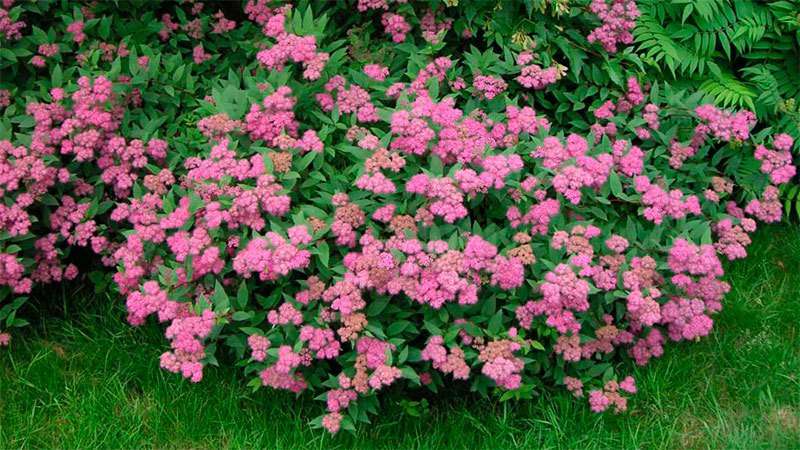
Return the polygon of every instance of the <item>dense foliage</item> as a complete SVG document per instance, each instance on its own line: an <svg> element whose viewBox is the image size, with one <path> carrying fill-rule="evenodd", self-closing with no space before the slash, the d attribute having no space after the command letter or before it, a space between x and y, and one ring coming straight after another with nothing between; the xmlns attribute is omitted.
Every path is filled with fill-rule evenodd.
<svg viewBox="0 0 800 450"><path fill-rule="evenodd" d="M708 334L728 288L719 256L742 259L757 221L781 221L783 208L778 189L797 176L792 160L797 118L785 110L791 87L741 101L703 82L695 94L695 75L729 76L714 49L718 40L733 69L739 57L754 63L740 70L751 75L758 70L775 78L791 77L792 59L754 61L760 38L784 42L780 29L791 26L791 2L771 2L768 31L741 41L736 20L747 21L744 10L736 10L730 37L704 42L697 64L664 48L666 40L652 34L660 22L693 20L702 29L709 14L694 3L666 6L628 0L489 2L299 2L295 6L260 0L237 4L106 2L77 6L71 2L3 0L0 15L0 190L0 322L5 329L27 323L15 314L35 286L80 277L126 301L129 323L163 322L171 349L161 356L161 367L199 383L208 365L239 364L255 386L319 393L329 413L313 422L333 432L367 420L378 409L376 393L389 384L436 390L458 381L485 395L497 391L504 398L526 398L546 385L563 385L597 411L626 409L625 395L636 391L634 379L624 374L626 358L642 365L661 354L666 341L695 340ZM653 75L663 60L676 82Z"/></svg>

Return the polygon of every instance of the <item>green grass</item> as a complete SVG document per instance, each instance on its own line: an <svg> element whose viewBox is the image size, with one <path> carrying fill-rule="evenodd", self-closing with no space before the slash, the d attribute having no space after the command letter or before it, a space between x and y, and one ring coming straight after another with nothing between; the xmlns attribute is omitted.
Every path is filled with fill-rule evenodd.
<svg viewBox="0 0 800 450"><path fill-rule="evenodd" d="M384 398L383 415L354 435L345 432L333 437L307 427L307 421L321 412L323 403L266 390L250 394L236 369L210 368L202 384L193 385L159 369L157 358L166 345L156 325L138 329L126 326L120 306L84 295L52 292L62 314L17 333L10 350L0 350L0 447L122 448L143 447L174 448L428 448L673 448L800 449L800 229L785 226L761 229L756 235L748 259L729 265L727 279L733 286L711 336L697 343L669 344L664 357L636 373L640 392L631 399L629 412L619 416L590 414L586 405L561 392L547 393L532 402L500 403L460 396L431 399L431 407L419 418L404 414L397 397ZM30 308L27 317L36 317Z"/></svg>

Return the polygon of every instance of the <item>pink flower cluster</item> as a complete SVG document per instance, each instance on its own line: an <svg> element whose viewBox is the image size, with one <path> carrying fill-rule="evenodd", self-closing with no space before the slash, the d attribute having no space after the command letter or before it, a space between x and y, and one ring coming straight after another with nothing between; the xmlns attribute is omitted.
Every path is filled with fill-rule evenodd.
<svg viewBox="0 0 800 450"><path fill-rule="evenodd" d="M205 310L199 315L188 314L175 318L165 332L165 336L171 341L172 351L162 354L160 361L162 368L174 373L181 373L183 377L195 383L202 381L205 352L203 342L210 334L215 324L216 318L212 310Z"/></svg>
<svg viewBox="0 0 800 450"><path fill-rule="evenodd" d="M612 169L614 161L611 154L600 154L595 157L586 155L588 148L588 142L582 137L572 133L567 139L567 144L565 148L558 138L550 136L545 138L542 145L538 147L531 153L531 157L541 158L543 166L557 172L552 181L553 187L573 204L579 204L582 196L581 187L600 188L606 181ZM576 162L567 164L571 159Z"/></svg>
<svg viewBox="0 0 800 450"><path fill-rule="evenodd" d="M641 201L644 206L643 216L647 219L657 224L662 224L664 217L670 217L676 219L680 219L690 214L698 215L702 213L698 197L694 195L685 196L683 192L678 189L674 189L668 192L658 185L651 182L647 176L641 175L634 178L634 187L637 192L641 194Z"/></svg>
<svg viewBox="0 0 800 450"><path fill-rule="evenodd" d="M783 210L779 195L778 189L771 185L766 187L760 199L753 199L745 206L745 213L754 215L757 219L767 223L777 222L781 220Z"/></svg>
<svg viewBox="0 0 800 450"><path fill-rule="evenodd" d="M408 32L412 29L403 16L399 14L391 13L387 13L382 14L381 22L387 35L388 33L392 38L393 42L400 43L404 41Z"/></svg>
<svg viewBox="0 0 800 450"><path fill-rule="evenodd" d="M754 155L757 160L761 161L761 171L769 175L771 183L778 185L789 181L796 175L796 169L792 162L791 149L794 143L792 137L786 134L779 134L773 137L773 144L774 150L767 149L764 145L757 145Z"/></svg>
<svg viewBox="0 0 800 450"><path fill-rule="evenodd" d="M0 253L0 285L8 286L15 294L22 294L29 293L32 287L32 279L25 277L25 269L16 256L12 254Z"/></svg>
<svg viewBox="0 0 800 450"><path fill-rule="evenodd" d="M556 66L552 66L545 69L536 64L532 64L533 56L530 52L521 52L517 58L517 64L521 66L521 74L514 79L523 86L530 89L539 90L543 89L547 86L556 82L561 78L561 74Z"/></svg>
<svg viewBox="0 0 800 450"><path fill-rule="evenodd" d="M618 44L630 44L634 41L631 32L635 26L635 21L641 15L634 0L610 0L610 5L608 0L593 0L590 6L590 10L600 18L602 22L601 26L595 29L589 34L587 38L589 42L599 42L608 53L615 53L618 49Z"/></svg>
<svg viewBox="0 0 800 450"><path fill-rule="evenodd" d="M449 352L447 348L443 345L445 340L440 336L432 336L422 351L421 355L421 359L425 361L431 361L434 368L439 370L446 374L452 374L453 378L464 380L468 379L470 370L464 359L464 353L462 349L457 346L452 347Z"/></svg>
<svg viewBox="0 0 800 450"><path fill-rule="evenodd" d="M290 271L302 269L310 263L310 253L306 250L299 249L275 232L268 232L264 238L257 238L250 241L245 248L236 255L233 260L233 269L244 278L249 278L253 273L257 273L261 281L274 280L289 273Z"/></svg>
<svg viewBox="0 0 800 450"><path fill-rule="evenodd" d="M9 11L14 2L13 0L7 1L0 5L0 35L4 36L6 40L18 40L22 38L21 30L27 25L22 21L15 21L10 18Z"/></svg>
<svg viewBox="0 0 800 450"><path fill-rule="evenodd" d="M377 81L384 81L389 75L389 70L387 67L377 64L368 64L364 67L363 71L367 76Z"/></svg>
<svg viewBox="0 0 800 450"><path fill-rule="evenodd" d="M275 363L260 372L260 377L263 385L271 387L275 389L287 390L296 393L306 390L307 384L302 374L295 371L296 368L301 365L309 365L311 361L307 354L301 354L293 352L291 347L287 345L281 345L278 350L278 358Z"/></svg>
<svg viewBox="0 0 800 450"><path fill-rule="evenodd" d="M632 394L637 391L634 379L630 376L625 378L621 383L614 380L608 381L604 386L602 390L593 390L589 392L588 402L592 411L597 412L602 412L613 406L616 413L627 411L627 399L621 395L622 391Z"/></svg>
<svg viewBox="0 0 800 450"><path fill-rule="evenodd" d="M259 51L256 56L257 61L270 70L282 70L287 62L301 63L303 67L303 77L308 80L316 80L320 78L323 69L329 58L329 54L317 50L316 38L312 36L300 36L286 32L284 27L285 17L284 13L278 13L269 18L264 27L264 34L276 39L276 43L269 48Z"/></svg>
<svg viewBox="0 0 800 450"><path fill-rule="evenodd" d="M572 333L577 334L582 329L573 312L582 312L587 310L589 306L588 297L590 286L588 282L578 277L572 268L566 264L560 264L545 275L545 280L539 288L543 298L537 301L531 301L517 308L516 315L522 327L527 329L531 327L534 316L547 315L546 323L562 334Z"/></svg>
<svg viewBox="0 0 800 450"><path fill-rule="evenodd" d="M752 112L744 110L733 114L719 109L709 104L699 106L695 110L695 115L705 122L698 125L695 129L695 137L693 137L693 143L702 142L703 137L710 133L716 138L723 141L728 142L733 140L738 141L743 141L749 138L751 128L756 124L755 116Z"/></svg>
<svg viewBox="0 0 800 450"><path fill-rule="evenodd" d="M332 111L334 107L338 107L339 111L346 114L355 113L359 122L376 122L379 120L375 106L372 104L369 93L366 90L355 84L351 84L346 88L346 81L344 77L340 75L336 75L329 80L325 85L325 89L326 93L320 93L316 95L317 100L323 110L328 112Z"/></svg>
<svg viewBox="0 0 800 450"><path fill-rule="evenodd" d="M519 343L507 340L500 340L490 342L481 350L478 359L484 363L481 373L490 378L496 383L498 387L510 390L519 388L522 380L520 373L524 367L524 361L513 354L521 348Z"/></svg>
<svg viewBox="0 0 800 450"><path fill-rule="evenodd" d="M432 200L427 209L435 216L442 217L445 222L452 223L467 216L468 211L463 204L464 196L453 180L447 177L439 178L432 178L424 174L417 174L410 178L405 187L406 192L422 195Z"/></svg>
<svg viewBox="0 0 800 450"><path fill-rule="evenodd" d="M428 43L436 44L440 41L442 34L451 28L452 24L452 18L445 18L441 21L437 21L436 14L433 10L428 10L420 21L420 25L422 32L422 36Z"/></svg>
<svg viewBox="0 0 800 450"><path fill-rule="evenodd" d="M503 78L483 75L474 76L473 86L477 92L488 100L492 99L506 90L508 84L502 79Z"/></svg>

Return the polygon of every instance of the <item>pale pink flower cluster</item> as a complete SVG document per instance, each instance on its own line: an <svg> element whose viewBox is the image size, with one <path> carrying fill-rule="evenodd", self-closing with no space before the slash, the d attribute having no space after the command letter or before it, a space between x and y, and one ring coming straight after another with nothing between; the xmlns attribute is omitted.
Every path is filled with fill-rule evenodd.
<svg viewBox="0 0 800 450"><path fill-rule="evenodd" d="M618 44L629 44L633 42L633 36L631 32L635 26L635 21L641 15L634 0L610 0L610 5L608 0L593 0L590 6L590 10L600 18L602 22L601 26L595 29L589 34L587 38L589 42L599 42L608 53L615 53L618 49Z"/></svg>
<svg viewBox="0 0 800 450"><path fill-rule="evenodd" d="M651 182L647 176L641 175L634 178L634 187L637 192L641 194L641 202L645 206L643 215L646 219L660 225L663 221L664 217L670 217L676 219L685 218L688 214L701 215L701 209L698 197L694 195L685 196L682 191L678 189L674 189L668 192L658 185Z"/></svg>
<svg viewBox="0 0 800 450"><path fill-rule="evenodd" d="M519 343L507 340L500 340L490 342L481 350L478 356L479 361L484 362L481 373L491 379L500 387L505 389L512 390L519 388L521 384L521 373L524 367L524 363L522 359L513 354L521 348Z"/></svg>
<svg viewBox="0 0 800 450"><path fill-rule="evenodd" d="M347 409L350 403L356 400L358 395L356 391L349 389L336 389L328 391L326 399L328 412L322 419L322 426L329 432L334 434L339 431L343 417L340 411Z"/></svg>
<svg viewBox="0 0 800 450"><path fill-rule="evenodd" d="M282 11L282 8L271 8L269 5L273 2L270 0L248 0L243 11L248 15L248 19L255 22L260 25L263 26L276 14Z"/></svg>
<svg viewBox="0 0 800 450"><path fill-rule="evenodd" d="M458 183L461 190L470 195L478 193L486 193L490 188L495 189L501 189L506 186L506 179L510 174L518 172L523 169L524 163L519 155L514 154L510 155L494 155L483 158L479 163L483 170L479 175L472 169L461 169L455 172L454 177Z"/></svg>
<svg viewBox="0 0 800 450"><path fill-rule="evenodd" d="M636 77L629 77L626 82L627 90L624 96L618 99L616 106L616 111L623 113L630 111L633 107L637 106L643 102L645 98L640 85Z"/></svg>
<svg viewBox="0 0 800 450"><path fill-rule="evenodd" d="M794 142L791 136L787 134L779 134L773 137L773 144L774 150L769 150L763 145L757 145L754 155L757 160L761 161L761 171L769 175L771 183L778 185L789 181L796 175L796 168L792 163L792 156L790 152Z"/></svg>
<svg viewBox="0 0 800 450"><path fill-rule="evenodd" d="M401 374L398 368L388 365L388 354L395 349L394 345L384 341L369 336L365 336L358 339L356 343L355 348L361 360L361 364L356 363L356 370L360 370L372 369L373 371L368 380L368 386L376 390L389 385L400 378ZM353 380L355 390L359 392L366 392L367 386L359 386L359 380Z"/></svg>
<svg viewBox="0 0 800 450"><path fill-rule="evenodd" d="M519 134L524 132L530 135L534 135L541 130L549 131L550 125L548 121L545 117L537 117L535 110L527 106L520 108L513 105L507 105L505 111L507 122L506 127L509 134L517 139ZM503 141L509 141L507 137Z"/></svg>
<svg viewBox="0 0 800 450"><path fill-rule="evenodd" d="M604 184L609 175L613 165L613 156L608 154L601 154L594 157L586 155L588 148L588 142L582 137L572 133L567 139L566 148L559 138L551 136L546 137L541 145L531 153L531 157L541 158L543 166L556 172L552 180L553 187L573 204L581 203L581 188L586 187L599 188Z"/></svg>
<svg viewBox="0 0 800 450"><path fill-rule="evenodd" d="M670 270L675 274L671 280L674 285L682 289L688 298L674 297L661 307L662 323L667 326L670 338L674 340L691 340L708 334L713 324L708 314L720 310L722 297L730 288L728 284L718 280L724 273L714 245L705 244L698 246L682 238L678 238L674 241L667 260Z"/></svg>
<svg viewBox="0 0 800 450"><path fill-rule="evenodd" d="M316 80L320 78L323 69L329 58L329 54L317 50L316 38L312 36L300 36L286 32L284 27L285 17L283 13L278 13L269 18L264 27L265 34L276 39L276 43L269 48L259 51L256 56L257 61L270 70L282 71L287 61L303 64L303 77L308 80Z"/></svg>
<svg viewBox="0 0 800 450"><path fill-rule="evenodd" d="M421 359L425 361L431 361L433 367L446 374L452 374L453 378L464 380L468 379L470 370L464 359L464 351L456 345L449 350L444 345L444 339L440 336L432 336L428 341L421 353Z"/></svg>
<svg viewBox="0 0 800 450"><path fill-rule="evenodd" d="M145 320L152 314L157 314L159 322L164 322L172 320L176 318L182 309L182 304L169 299L166 291L162 290L156 281L147 281L142 286L142 291L134 291L128 294L126 304L128 312L128 322L136 326L144 324Z"/></svg>
<svg viewBox="0 0 800 450"><path fill-rule="evenodd" d="M594 157L582 155L577 157L575 165L567 165L561 168L552 180L553 187L573 204L579 204L582 196L581 191L582 187L588 187L599 189L606 181L613 166L613 159L611 155L607 154L601 154Z"/></svg>
<svg viewBox="0 0 800 450"><path fill-rule="evenodd" d="M274 310L270 310L267 315L268 322L273 325L286 325L291 324L297 326L301 325L303 322L303 314L289 302L285 302L278 308Z"/></svg>
<svg viewBox="0 0 800 450"><path fill-rule="evenodd" d="M38 46L38 53L45 57L51 57L56 55L59 51L59 45L52 43L50 44L42 44Z"/></svg>
<svg viewBox="0 0 800 450"><path fill-rule="evenodd" d="M629 293L626 299L626 305L629 316L634 323L643 326L652 326L661 320L661 306L657 300L661 295L660 290L651 287L646 295L641 290L635 290Z"/></svg>
<svg viewBox="0 0 800 450"><path fill-rule="evenodd" d="M205 117L199 120L197 126L201 133L205 136L211 139L218 140L230 133L241 128L243 123L240 121L231 119L226 113L219 113L211 116Z"/></svg>
<svg viewBox="0 0 800 450"><path fill-rule="evenodd" d="M644 166L645 155L641 148L635 145L628 147L629 143L627 140L620 139L613 142L612 147L612 154L617 170L626 176L633 177L642 173Z"/></svg>
<svg viewBox="0 0 800 450"><path fill-rule="evenodd" d="M38 48L38 52L39 54L32 57L31 62L32 65L38 68L42 68L47 64L45 59L56 55L59 51L59 44L41 44Z"/></svg>
<svg viewBox="0 0 800 450"><path fill-rule="evenodd" d="M397 236L383 242L369 234L361 236L361 252L351 252L344 259L347 270L342 281L327 289L322 298L332 303L332 308L346 315L363 308L365 304L359 291L363 289L373 289L378 293L396 295L403 293L416 302L438 309L448 302L457 302L461 304L474 304L477 300L480 279L477 273L484 272L491 275L489 282L503 289L514 289L524 282L524 267L517 258L509 258L499 255L496 247L477 236L471 236L463 252L451 250L445 241L431 241L427 245L415 239L407 239ZM398 258L392 251L398 251L402 258Z"/></svg>
<svg viewBox="0 0 800 450"><path fill-rule="evenodd" d="M488 100L490 100L505 91L508 85L502 78L483 75L474 76L473 83L473 87L477 92Z"/></svg>
<svg viewBox="0 0 800 450"><path fill-rule="evenodd" d="M655 357L657 358L663 355L663 347L664 339L662 333L657 329L651 329L646 337L640 337L631 348L630 352L634 359L637 365L643 366L647 364L651 358Z"/></svg>
<svg viewBox="0 0 800 450"><path fill-rule="evenodd" d="M350 202L347 194L339 193L333 196L332 203L337 207L334 216L334 220L331 226L331 232L337 238L335 242L339 245L344 245L350 247L355 247L357 238L356 230L365 224L366 217L363 211L355 204Z"/></svg>
<svg viewBox="0 0 800 450"><path fill-rule="evenodd" d="M677 141L672 141L669 148L670 154L669 165L676 170L681 168L685 160L693 156L696 152L696 148L690 146L686 146Z"/></svg>
<svg viewBox="0 0 800 450"><path fill-rule="evenodd" d="M162 23L162 28L158 33L159 37L162 41L166 41L172 33L180 28L180 26L172 21L171 15L167 13L162 15L161 21Z"/></svg>
<svg viewBox="0 0 800 450"><path fill-rule="evenodd" d="M659 130L660 126L659 118L658 113L659 115L660 108L656 105L652 103L648 103L644 108L642 116L647 123L649 128L653 130Z"/></svg>
<svg viewBox="0 0 800 450"><path fill-rule="evenodd" d="M668 327L668 333L671 339L676 341L683 340L693 340L708 335L713 325L713 320L706 313L706 305L702 300L675 297L663 305L661 312L662 316L662 320Z"/></svg>
<svg viewBox="0 0 800 450"><path fill-rule="evenodd" d="M583 397L583 383L580 379L573 377L569 376L565 376L563 381L567 390L573 394L577 398Z"/></svg>
<svg viewBox="0 0 800 450"><path fill-rule="evenodd" d="M4 108L9 106L10 105L12 100L10 91L6 89L0 89L0 108Z"/></svg>

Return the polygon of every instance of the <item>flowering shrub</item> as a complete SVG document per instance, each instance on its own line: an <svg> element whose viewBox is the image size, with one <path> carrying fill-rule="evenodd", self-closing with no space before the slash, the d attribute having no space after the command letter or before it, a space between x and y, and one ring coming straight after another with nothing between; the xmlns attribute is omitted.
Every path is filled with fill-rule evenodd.
<svg viewBox="0 0 800 450"><path fill-rule="evenodd" d="M497 392L503 398L528 398L545 384L562 385L596 411L623 411L637 387L620 362L630 357L639 366L660 355L667 341L695 340L709 334L728 289L721 260L743 258L758 221L780 221L782 209L777 188L797 175L791 153L795 139L757 122L753 112L724 110L647 77L628 48L638 11L634 1L548 2L539 9L513 4L491 16L477 6L379 1L350 2L361 14L322 2L302 10L264 0L250 0L233 12L190 2L131 19L107 4L64 10L52 3L16 5L4 0L0 24L8 48L1 51L3 70L21 81L3 87L0 127L0 296L2 329L25 324L15 313L35 285L83 277L124 299L128 320L134 327L153 320L164 324L169 348L160 358L161 367L197 383L209 367L234 358L254 386L319 394L328 411L313 423L334 433L377 412L377 394L390 384L437 389L458 381L483 394ZM517 13L572 27L570 32L529 28L503 40ZM53 11L60 21L46 32L32 24ZM105 268L75 256L91 253ZM8 345L9 333L1 332L0 345ZM135 28L150 40L136 42Z"/></svg>

